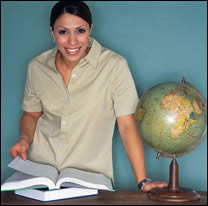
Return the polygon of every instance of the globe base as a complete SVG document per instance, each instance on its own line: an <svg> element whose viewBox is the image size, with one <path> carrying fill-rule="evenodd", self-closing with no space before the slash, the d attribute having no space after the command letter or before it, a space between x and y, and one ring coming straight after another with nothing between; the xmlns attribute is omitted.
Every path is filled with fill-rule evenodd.
<svg viewBox="0 0 208 206"><path fill-rule="evenodd" d="M176 158L174 157L170 165L170 169L169 182L168 187L160 188L156 188L150 191L152 192L148 193L148 197L151 201L152 200L167 202L174 202L176 203L194 201L200 200L201 196L195 191L191 189L182 187L179 186L178 175L179 177L179 167Z"/></svg>
<svg viewBox="0 0 208 206"><path fill-rule="evenodd" d="M173 202L177 203L184 202L195 201L200 200L201 196L195 191L191 189L187 188L181 187L177 191L171 190L167 187L163 187L165 188L156 188L152 190L152 191L147 194L149 199L152 200L166 202Z"/></svg>

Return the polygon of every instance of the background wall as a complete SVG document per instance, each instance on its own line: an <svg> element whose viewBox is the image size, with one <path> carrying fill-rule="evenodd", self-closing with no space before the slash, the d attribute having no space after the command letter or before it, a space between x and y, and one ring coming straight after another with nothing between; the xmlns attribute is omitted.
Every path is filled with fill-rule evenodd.
<svg viewBox="0 0 208 206"><path fill-rule="evenodd" d="M189 2L173 1L158 1L154 2L148 1L124 1L120 2L116 1L87 1L93 15L94 24L92 36L96 38L102 45L111 49L123 55L128 61L137 89L139 97L148 89L154 85L162 82L171 81L181 82L183 76L198 88L206 98L207 92L207 3L202 1ZM1 182L14 172L6 166L12 159L9 153L9 148L19 139L19 121L22 114L21 106L22 102L27 68L28 63L32 58L40 53L53 47L53 40L50 33L49 26L49 21L50 11L56 2L50 1L3 1L1 4L1 27L2 35L1 43L2 59L1 64L2 68L1 73L1 158ZM200 146L191 153L185 156L178 158L179 170L179 182L181 186L188 187L198 190L207 190L207 138L206 136ZM131 167L123 147L120 136L116 126L113 142L113 150L114 172L116 189L137 190L137 185ZM156 160L156 152L144 146L145 150L147 176L155 180L169 181L169 165L172 159L162 158Z"/></svg>

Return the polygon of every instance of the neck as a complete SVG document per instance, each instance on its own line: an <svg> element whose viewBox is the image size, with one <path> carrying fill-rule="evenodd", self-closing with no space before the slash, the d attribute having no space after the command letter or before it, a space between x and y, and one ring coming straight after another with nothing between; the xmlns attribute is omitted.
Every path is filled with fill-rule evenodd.
<svg viewBox="0 0 208 206"><path fill-rule="evenodd" d="M72 70L78 63L79 62L71 62L67 60L66 61L66 57L65 59L62 54L59 52L59 57L60 61L64 67L68 69L68 70Z"/></svg>
<svg viewBox="0 0 208 206"><path fill-rule="evenodd" d="M80 60L76 62L71 62L69 61L65 58L64 57L60 52L61 51L58 51L58 55L59 55L60 62L62 62L64 66L65 67L70 70L71 70L78 64ZM85 53L82 58L84 58L89 52L90 48L88 47L85 52Z"/></svg>

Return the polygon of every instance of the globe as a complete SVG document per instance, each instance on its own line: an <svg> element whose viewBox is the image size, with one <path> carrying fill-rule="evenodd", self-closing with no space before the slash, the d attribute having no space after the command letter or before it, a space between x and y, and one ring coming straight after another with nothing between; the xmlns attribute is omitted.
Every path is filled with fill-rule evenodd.
<svg viewBox="0 0 208 206"><path fill-rule="evenodd" d="M144 93L138 104L135 114L136 123L138 127L139 133L145 144L165 157L175 157L182 156L190 152L200 144L206 134L207 122L207 109L206 102L199 90L190 83L186 82L184 77L183 83L169 82L162 83L154 86Z"/></svg>
<svg viewBox="0 0 208 206"><path fill-rule="evenodd" d="M135 114L135 118L139 133L145 144L157 152L157 160L160 156L173 158L173 159L170 165L170 171L168 187L160 188L155 188L148 193L147 195L150 200L169 202L181 202L196 201L200 199L201 197L196 191L189 188L179 186L179 167L176 158L187 154L194 150L202 141L205 136L207 128L207 105L205 99L199 90L186 80L184 76L182 83L172 82L165 82L154 86L145 92L138 103Z"/></svg>

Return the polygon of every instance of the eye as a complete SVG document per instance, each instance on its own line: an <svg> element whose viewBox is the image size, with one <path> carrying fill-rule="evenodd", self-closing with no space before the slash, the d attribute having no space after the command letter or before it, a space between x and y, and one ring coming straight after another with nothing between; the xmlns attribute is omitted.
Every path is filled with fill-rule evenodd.
<svg viewBox="0 0 208 206"><path fill-rule="evenodd" d="M66 30L62 30L58 33L61 34L66 34L68 32Z"/></svg>
<svg viewBox="0 0 208 206"><path fill-rule="evenodd" d="M79 29L78 32L81 33L85 33L85 29Z"/></svg>

